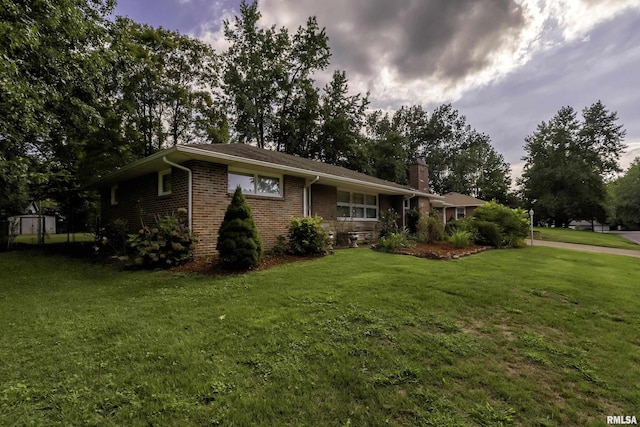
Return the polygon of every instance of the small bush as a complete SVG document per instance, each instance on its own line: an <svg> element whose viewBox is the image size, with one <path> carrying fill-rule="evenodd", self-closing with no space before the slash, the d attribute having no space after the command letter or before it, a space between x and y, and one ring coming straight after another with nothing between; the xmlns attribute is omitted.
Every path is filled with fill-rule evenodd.
<svg viewBox="0 0 640 427"><path fill-rule="evenodd" d="M390 235L380 238L379 240L372 248L379 251L386 252L393 252L400 248L405 247L409 247L413 246L408 239L408 233L405 229L405 231L390 234Z"/></svg>
<svg viewBox="0 0 640 427"><path fill-rule="evenodd" d="M96 245L95 246L96 251L124 256L127 254L129 230L128 221L124 219L116 219L109 222L104 228L100 228L96 233L95 240Z"/></svg>
<svg viewBox="0 0 640 427"><path fill-rule="evenodd" d="M286 254L288 249L287 247L286 240L285 236L279 234L276 238L276 243L273 248L269 251L270 254L279 256L282 255Z"/></svg>
<svg viewBox="0 0 640 427"><path fill-rule="evenodd" d="M382 212L380 219L380 227L381 225L380 238L385 237L400 231L397 222L399 215L391 208L386 211Z"/></svg>
<svg viewBox="0 0 640 427"><path fill-rule="evenodd" d="M421 215L418 209L411 209L406 212L407 230L408 228L409 233L413 234L417 234L418 223L420 219Z"/></svg>
<svg viewBox="0 0 640 427"><path fill-rule="evenodd" d="M288 245L291 253L300 255L317 254L326 253L330 243L328 234L322 226L322 217L316 215L315 217L296 218L292 218L288 233L289 244Z"/></svg>
<svg viewBox="0 0 640 427"><path fill-rule="evenodd" d="M223 221L219 229L217 247L219 254L219 262L222 267L231 270L247 270L257 265L262 254L262 243L259 237L256 225L250 208L239 186L235 192L231 202L227 208Z"/></svg>
<svg viewBox="0 0 640 427"><path fill-rule="evenodd" d="M472 240L472 233L468 231L464 230L458 230L453 232L449 238L450 243L457 248L464 248L470 245Z"/></svg>
<svg viewBox="0 0 640 427"><path fill-rule="evenodd" d="M427 243L440 242L445 240L445 234L444 227L438 214L432 214L427 217L422 215L418 222L416 236L419 242Z"/></svg>
<svg viewBox="0 0 640 427"><path fill-rule="evenodd" d="M492 246L498 248L502 246L503 242L503 236L498 225L492 222L480 220L476 220L474 225L477 231L475 242L482 245Z"/></svg>
<svg viewBox="0 0 640 427"><path fill-rule="evenodd" d="M156 226L144 226L135 234L129 234L126 244L134 264L147 267L168 267L181 264L192 258L196 240L194 235L186 225L182 215L171 214L164 217L156 216Z"/></svg>

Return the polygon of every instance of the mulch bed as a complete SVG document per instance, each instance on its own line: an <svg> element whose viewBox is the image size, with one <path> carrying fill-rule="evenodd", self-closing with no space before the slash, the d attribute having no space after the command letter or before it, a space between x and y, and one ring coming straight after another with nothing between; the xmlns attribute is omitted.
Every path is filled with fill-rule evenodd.
<svg viewBox="0 0 640 427"><path fill-rule="evenodd" d="M401 248L394 253L410 255L424 258L440 260L447 260L456 259L491 249L491 247L487 246L471 245L464 248L457 248L449 243L433 243L429 244L423 243L419 243L411 248Z"/></svg>
<svg viewBox="0 0 640 427"><path fill-rule="evenodd" d="M223 269L219 266L217 257L213 256L211 257L199 257L182 265L171 268L170 271L180 273L195 273L207 275L232 275L245 273L242 271L231 271ZM301 256L286 254L281 255L267 255L263 256L258 265L250 271L262 271L267 270L276 266L283 265L291 263L316 259L321 256Z"/></svg>
<svg viewBox="0 0 640 427"><path fill-rule="evenodd" d="M394 253L415 256L425 258L439 260L445 260L456 259L484 251L493 248L486 246L471 245L465 248L457 248L448 243L438 243L428 244L420 243L411 248L402 248ZM199 257L194 260L182 265L171 268L170 271L178 273L194 273L208 275L230 275L239 274L243 273L225 270L219 267L216 257ZM296 262L307 261L315 259L322 256L299 256L287 254L281 255L268 255L264 256L257 267L251 271L263 271L278 266Z"/></svg>

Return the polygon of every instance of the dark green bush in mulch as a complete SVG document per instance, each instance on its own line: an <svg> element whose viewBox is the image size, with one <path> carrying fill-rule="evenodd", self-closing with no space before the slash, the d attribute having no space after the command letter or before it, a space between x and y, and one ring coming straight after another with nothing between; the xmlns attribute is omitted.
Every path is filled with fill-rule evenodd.
<svg viewBox="0 0 640 427"><path fill-rule="evenodd" d="M248 205L240 187L238 187L235 192L231 202L228 207L225 214L224 219L219 229L217 247L219 254L219 260L221 267L230 270L248 270L257 265L262 255L262 244L252 213L250 206Z"/></svg>

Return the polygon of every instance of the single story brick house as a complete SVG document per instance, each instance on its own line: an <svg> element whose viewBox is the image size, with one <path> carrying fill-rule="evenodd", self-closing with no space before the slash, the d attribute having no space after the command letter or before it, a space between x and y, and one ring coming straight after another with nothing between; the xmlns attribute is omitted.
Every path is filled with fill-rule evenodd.
<svg viewBox="0 0 640 427"><path fill-rule="evenodd" d="M260 236L266 249L273 247L279 235L286 235L292 216L322 216L326 227L335 233L346 232L375 233L382 211L392 208L401 215L414 207L427 214L434 207L443 205L443 197L429 193L427 164L421 158L410 165L410 185L406 186L373 177L344 168L244 144L193 144L175 146L130 164L97 180L91 187L98 189L101 195L101 213L103 225L117 219L124 219L133 231L142 223L153 224L154 215L164 215L182 208L187 208L189 224L198 237L196 256L215 255L218 230L236 187L240 185L253 212Z"/></svg>
<svg viewBox="0 0 640 427"><path fill-rule="evenodd" d="M487 202L486 201L470 196L455 192L451 192L444 195L444 205L442 208L442 217L444 222L453 219L462 219L473 215L473 213L477 207Z"/></svg>

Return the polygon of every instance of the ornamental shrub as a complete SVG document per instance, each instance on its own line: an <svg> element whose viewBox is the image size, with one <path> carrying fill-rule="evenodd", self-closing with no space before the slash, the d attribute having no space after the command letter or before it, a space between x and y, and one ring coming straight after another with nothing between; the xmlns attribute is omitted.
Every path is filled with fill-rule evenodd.
<svg viewBox="0 0 640 427"><path fill-rule="evenodd" d="M471 243L472 237L472 233L468 231L464 230L457 230L453 232L449 238L450 242L454 247L459 248L463 248L469 246Z"/></svg>
<svg viewBox="0 0 640 427"><path fill-rule="evenodd" d="M494 201L491 201L477 207L474 212L473 216L476 220L492 222L497 224L502 235L502 245L509 247L520 247L520 241L527 237L529 226L528 217L526 211L519 209L511 209Z"/></svg>
<svg viewBox="0 0 640 427"><path fill-rule="evenodd" d="M322 226L322 217L317 216L301 218L292 217L288 233L288 244L290 252L294 254L300 255L321 254L326 253L330 243L328 234Z"/></svg>
<svg viewBox="0 0 640 427"><path fill-rule="evenodd" d="M257 265L262 254L262 244L258 235L258 231L250 208L239 186L238 186L228 207L218 233L217 249L219 253L219 263L223 268L231 270L247 270Z"/></svg>
<svg viewBox="0 0 640 427"><path fill-rule="evenodd" d="M399 216L394 209L390 208L382 213L380 219L380 224L381 228L380 233L380 238L385 237L390 235L394 233L398 233L400 231L397 222Z"/></svg>
<svg viewBox="0 0 640 427"><path fill-rule="evenodd" d="M155 226L143 226L136 234L129 234L126 243L130 257L135 265L154 268L161 267L169 267L181 264L191 259L196 241L195 237L185 221L186 215L173 213L164 217L155 216Z"/></svg>
<svg viewBox="0 0 640 427"><path fill-rule="evenodd" d="M504 239L499 227L496 223L491 222L482 220L475 220L474 224L477 231L475 240L478 244L496 247L497 248L501 247Z"/></svg>
<svg viewBox="0 0 640 427"><path fill-rule="evenodd" d="M440 242L445 240L445 233L441 218L437 213L433 213L428 216L420 215L417 225L416 234L417 240L420 242L427 243Z"/></svg>
<svg viewBox="0 0 640 427"><path fill-rule="evenodd" d="M405 247L411 247L413 246L408 239L408 232L404 230L396 233L391 233L390 235L380 238L379 240L372 248L378 251L385 252L393 252L400 248Z"/></svg>

